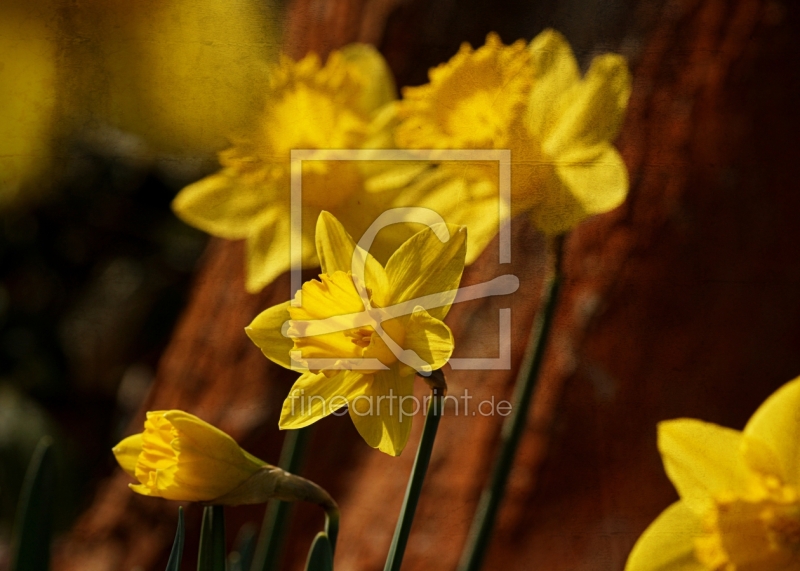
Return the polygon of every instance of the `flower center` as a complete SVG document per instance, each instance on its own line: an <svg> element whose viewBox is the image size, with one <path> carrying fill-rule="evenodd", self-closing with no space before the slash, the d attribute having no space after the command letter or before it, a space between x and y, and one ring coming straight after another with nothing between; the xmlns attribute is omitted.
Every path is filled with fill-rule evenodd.
<svg viewBox="0 0 800 571"><path fill-rule="evenodd" d="M302 306L288 308L292 322L288 334L293 337L295 351L299 352L301 359L311 371L333 375L343 368L353 365L355 361L363 359L377 359L387 367L398 360L390 347L375 330L379 325L395 344L401 345L405 338L404 318L397 318L378 323L367 316L364 324L364 305L351 275L340 270L331 274L322 274L319 281L315 280L304 283L302 290ZM354 314L359 314L361 320L356 327L352 327ZM368 298L372 299L372 293L367 289ZM364 372L374 372L358 368Z"/></svg>
<svg viewBox="0 0 800 571"><path fill-rule="evenodd" d="M402 122L398 127L396 137L399 145L408 148L461 149L510 149L512 166L511 187L512 202L516 211L527 210L543 199L540 189L545 188L555 175L552 164L543 157L540 143L525 126L524 118L534 80L530 53L522 40L506 47L495 34L490 34L485 45L476 50L465 44L449 62L431 71L429 84L405 89L399 112ZM472 182L481 180L496 186L500 177L496 161L458 162L442 164L443 168Z"/></svg>
<svg viewBox="0 0 800 571"><path fill-rule="evenodd" d="M718 499L704 521L705 534L696 541L695 550L698 560L712 571L777 571L786 569L791 565L800 565L800 503L793 488L784 487L779 490L769 492L761 499L726 498Z"/></svg>
<svg viewBox="0 0 800 571"><path fill-rule="evenodd" d="M178 455L171 444L176 435L171 423L159 415L150 413L145 423L145 429L142 439L142 451L139 456L135 468L136 478L143 484L152 490L163 490L174 485L175 473L177 469Z"/></svg>
<svg viewBox="0 0 800 571"><path fill-rule="evenodd" d="M256 131L246 140L220 155L221 164L238 170L240 175L249 177L254 183L270 182L288 190L290 181L291 150L300 149L360 149L368 135L369 118L359 109L358 102L364 81L338 53L333 53L323 68L316 56L310 55L298 62L283 57L278 68L273 70L270 89ZM317 160L303 160L302 197L304 205L324 209L332 209L354 193L362 185L362 178L356 162Z"/></svg>
<svg viewBox="0 0 800 571"><path fill-rule="evenodd" d="M519 123L533 82L533 73L525 43L521 41L509 46L503 45L497 35L490 34L485 45L475 51L466 43L449 62L431 71L429 85L404 89L404 98L399 113L403 121L396 132L399 145L409 148L467 149L472 148L508 148L511 125Z"/></svg>

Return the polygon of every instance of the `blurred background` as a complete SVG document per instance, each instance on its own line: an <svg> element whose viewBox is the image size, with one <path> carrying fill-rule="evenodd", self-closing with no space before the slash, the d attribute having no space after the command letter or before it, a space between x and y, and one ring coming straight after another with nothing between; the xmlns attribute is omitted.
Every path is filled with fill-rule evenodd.
<svg viewBox="0 0 800 571"><path fill-rule="evenodd" d="M179 188L216 169L216 155L257 108L266 66L276 53L279 33L275 7L261 1L207 1L85 2L1 0L0 5L0 562L4 557L22 475L38 438L47 432L58 439L62 493L58 520L62 530L84 508L99 477L109 473L114 464L108 450L120 437L150 386L157 362L185 300L194 269L208 238L177 220L168 205Z"/></svg>
<svg viewBox="0 0 800 571"><path fill-rule="evenodd" d="M622 570L628 551L645 526L675 497L655 449L655 422L686 415L739 428L768 394L800 373L800 199L797 182L800 8L781 0L290 0L140 0L0 0L0 570L5 567L12 519L24 469L40 435L56 437L60 479L56 569L162 569L174 530L175 504L131 495L108 449L140 424L145 409L184 408L218 424L267 461L276 462L281 440L275 417L293 376L270 365L240 332L258 311L288 296L286 275L255 297L242 289L242 245L212 239L178 221L168 207L179 188L217 169L216 154L259 113L267 67L281 49L298 58L311 49L322 54L352 41L372 42L383 52L401 86L425 83L428 69L450 58L463 40L481 46L488 31L498 31L506 44L553 26L567 36L584 68L596 54L612 50L629 57L635 86L619 145L631 175L631 195L623 208L584 223L567 240L568 285L548 361L486 569ZM306 473L333 492L344 510L337 569L380 568L394 524L413 455L384 459L363 445L346 419L330 419L314 436ZM453 569L458 557L503 419L444 419L404 569ZM480 334L495 323L498 307L513 307L514 331L528 332L538 301L543 259L542 238L523 220L514 220L512 269L524 286L508 300L459 307L447 318L462 351L490 352ZM505 398L513 387L514 370L452 374L451 391ZM301 507L293 523L283 568L299 569L319 520ZM465 283L479 283L499 273L492 246L465 275ZM259 523L262 512L237 508L229 512L231 542L242 523ZM199 509L188 512L188 555L197 536ZM527 339L521 334L511 347L515 368Z"/></svg>

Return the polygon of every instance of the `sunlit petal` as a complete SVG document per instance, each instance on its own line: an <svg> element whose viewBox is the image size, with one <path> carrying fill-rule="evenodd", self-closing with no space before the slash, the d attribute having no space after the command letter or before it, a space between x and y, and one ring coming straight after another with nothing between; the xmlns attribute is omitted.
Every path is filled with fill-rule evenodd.
<svg viewBox="0 0 800 571"><path fill-rule="evenodd" d="M460 281L465 262L467 233L466 228L453 225L437 225L419 232L401 246L391 257L386 265L386 273L390 283L390 303L394 304L411 300L428 295L455 291ZM445 301L441 307L428 308L429 314L438 319L443 319L447 313L455 293L441 297ZM436 233L449 234L449 239L443 242Z"/></svg>
<svg viewBox="0 0 800 571"><path fill-rule="evenodd" d="M658 444L667 474L687 507L700 514L707 509L712 498L722 492L743 494L747 494L753 476L747 469L739 454L742 437L742 432L694 419L678 419L659 423L658 428Z"/></svg>
<svg viewBox="0 0 800 571"><path fill-rule="evenodd" d="M706 567L697 560L694 554L694 541L702 531L701 519L680 500L667 508L642 534L630 554L624 571L707 571Z"/></svg>
<svg viewBox="0 0 800 571"><path fill-rule="evenodd" d="M744 434L763 443L773 450L777 461L780 465L782 471L778 474L788 484L800 487L800 377L782 386L761 405L750 419L744 430Z"/></svg>

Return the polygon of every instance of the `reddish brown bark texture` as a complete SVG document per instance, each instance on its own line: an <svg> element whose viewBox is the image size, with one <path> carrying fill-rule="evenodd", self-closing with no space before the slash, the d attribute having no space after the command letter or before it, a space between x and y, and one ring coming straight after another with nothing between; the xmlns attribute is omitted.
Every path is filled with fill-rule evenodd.
<svg viewBox="0 0 800 571"><path fill-rule="evenodd" d="M632 543L652 518L676 497L662 470L655 444L656 421L687 415L738 428L771 391L800 373L800 199L796 178L800 77L797 9L792 4L754 0L695 0L650 9L646 34L635 35L638 20L617 34L632 57L635 80L629 112L619 144L631 172L631 194L624 207L583 224L567 241L566 269L568 281L546 365L486 568L569 570L621 569ZM256 297L242 292L242 245L213 241L208 250L190 302L161 363L155 385L135 425L147 409L184 408L216 423L266 460L276 461L280 443L276 415L293 376L266 361L241 330L262 309L288 297L286 276ZM396 460L367 448L346 417L328 419L318 424L305 473L329 489L342 504L343 521L336 563L338 569L374 569L382 567L422 423L417 418L408 450ZM464 415L444 417L405 561L404 570L453 569L488 471L502 418ZM126 489L128 478L119 473L103 485L94 502L59 548L57 570L162 569L174 529L175 504L135 496ZM412 2L393 12L395 2L376 3L298 0L289 8L289 51L325 50L359 38L378 42L402 79L421 77L412 60L424 44L425 2ZM515 220L511 266L498 266L494 246L466 273L465 282L478 283L505 272L519 275L522 285L515 295L456 306L448 317L461 355L496 355L497 312L499 307L512 307L513 364L516 368L538 300L543 264L543 241L522 220ZM450 372L451 394L471 393L474 401L508 398L513 382L512 371ZM322 522L318 513L302 506L297 512L283 569L300 569L311 538ZM230 536L245 521L260 522L259 510L239 508L228 510ZM199 510L189 507L187 558L195 556ZM476 5L472 32L484 34L494 22ZM512 5L502 19L515 20Z"/></svg>

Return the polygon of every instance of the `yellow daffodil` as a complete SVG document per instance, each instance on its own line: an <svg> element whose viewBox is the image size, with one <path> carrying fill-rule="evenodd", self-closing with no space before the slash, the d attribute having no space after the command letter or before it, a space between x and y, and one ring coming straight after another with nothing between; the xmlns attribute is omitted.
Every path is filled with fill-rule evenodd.
<svg viewBox="0 0 800 571"><path fill-rule="evenodd" d="M772 571L800 569L800 377L785 385L768 398L751 418L742 432L693 419L680 419L659 423L658 442L666 472L680 494L680 500L665 510L642 535L630 555L625 571Z"/></svg>
<svg viewBox="0 0 800 571"><path fill-rule="evenodd" d="M142 433L128 437L118 444L113 450L119 464L125 471L138 480L140 484L130 485L131 489L143 495L154 496L175 500L209 501L222 496L236 488L255 474L266 464L240 448L230 436L193 415L177 410L148 412Z"/></svg>
<svg viewBox="0 0 800 571"><path fill-rule="evenodd" d="M263 111L251 133L220 155L222 170L183 189L173 202L173 209L186 222L216 236L247 241L247 289L254 293L290 267L290 159L292 150L349 149L383 148L392 145L390 102L395 99L395 87L388 68L379 53L370 46L355 44L330 54L324 67L315 53L296 62L284 56L272 71ZM320 160L304 160L302 171L302 201L303 235L303 265L310 268L317 264L313 243L314 222L322 209L333 211L354 232L364 231L380 212L386 198L361 193L364 183L365 167L362 162L326 160L322 154Z"/></svg>
<svg viewBox="0 0 800 571"><path fill-rule="evenodd" d="M316 246L323 273L320 278L306 283L296 299L300 306L287 302L263 311L245 331L268 358L285 367L303 371L284 403L280 420L282 429L297 429L308 425L346 406L358 431L369 445L393 456L400 454L408 439L411 423L409 404L412 397L414 374L442 368L454 350L451 330L441 321L448 312L463 271L466 246L466 230L462 227L438 223L414 235L391 256L384 267L354 242L339 221L329 213L322 212L316 225ZM363 273L352 273L359 260L364 262Z"/></svg>
<svg viewBox="0 0 800 571"><path fill-rule="evenodd" d="M183 501L193 501L231 505L262 503L274 498L290 501L310 501L328 507L335 506L333 500L321 488L309 481L287 473L262 461L240 448L230 436L194 415L178 410L148 412L142 433L127 437L112 449L122 469L140 483L129 485L133 491L143 495Z"/></svg>
<svg viewBox="0 0 800 571"><path fill-rule="evenodd" d="M395 137L401 146L412 149L511 149L511 213L529 211L535 225L547 234L562 234L589 215L608 211L622 203L628 190L627 170L612 143L620 127L630 92L630 76L624 58L609 53L595 58L583 79L569 45L559 33L546 29L527 46L522 40L506 47L495 33L489 34L485 45L475 50L465 43L450 61L430 71L430 84L404 89L398 112L401 121ZM508 205L498 204L498 171L497 162L451 162L415 181L410 192L418 193L420 205L432 207L448 221L466 224L470 230L469 262L475 259L497 231L499 217L508 215Z"/></svg>

